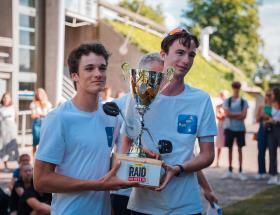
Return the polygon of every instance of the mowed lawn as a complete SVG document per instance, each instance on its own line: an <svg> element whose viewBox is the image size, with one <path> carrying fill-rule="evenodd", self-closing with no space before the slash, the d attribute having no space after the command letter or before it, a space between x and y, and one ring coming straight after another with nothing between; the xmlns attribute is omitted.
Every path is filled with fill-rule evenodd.
<svg viewBox="0 0 280 215"><path fill-rule="evenodd" d="M280 186L275 186L257 194L250 198L236 203L227 207L223 208L223 215L280 215Z"/></svg>

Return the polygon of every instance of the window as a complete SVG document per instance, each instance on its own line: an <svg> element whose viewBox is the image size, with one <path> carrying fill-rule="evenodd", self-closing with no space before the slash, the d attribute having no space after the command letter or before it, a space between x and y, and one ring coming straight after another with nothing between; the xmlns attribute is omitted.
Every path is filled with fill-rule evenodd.
<svg viewBox="0 0 280 215"><path fill-rule="evenodd" d="M23 48L20 48L19 51L19 68L20 72L35 72L34 69L34 61L35 57L34 50L27 49Z"/></svg>
<svg viewBox="0 0 280 215"><path fill-rule="evenodd" d="M35 0L20 0L20 5L23 6L31 7L35 7Z"/></svg>

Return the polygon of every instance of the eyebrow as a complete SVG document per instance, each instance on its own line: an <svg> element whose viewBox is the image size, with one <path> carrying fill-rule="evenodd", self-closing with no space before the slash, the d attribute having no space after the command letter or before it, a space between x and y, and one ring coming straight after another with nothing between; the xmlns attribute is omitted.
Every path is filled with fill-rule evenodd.
<svg viewBox="0 0 280 215"><path fill-rule="evenodd" d="M88 64L83 67L90 67L94 66L99 67L106 67L107 69L107 65L102 63L103 64L98 65L94 64Z"/></svg>

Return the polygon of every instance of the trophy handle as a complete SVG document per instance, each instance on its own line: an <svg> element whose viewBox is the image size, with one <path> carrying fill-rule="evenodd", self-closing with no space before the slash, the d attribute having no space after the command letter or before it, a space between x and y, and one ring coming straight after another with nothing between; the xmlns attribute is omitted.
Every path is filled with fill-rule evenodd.
<svg viewBox="0 0 280 215"><path fill-rule="evenodd" d="M129 72L130 68L129 64L126 62L121 65L122 72L123 78L124 76L124 80L128 80L129 76Z"/></svg>
<svg viewBox="0 0 280 215"><path fill-rule="evenodd" d="M161 85L159 92L160 93L165 89L173 78L174 76L175 68L170 66L171 67L168 67L165 74L164 75L164 79Z"/></svg>
<svg viewBox="0 0 280 215"><path fill-rule="evenodd" d="M156 143L150 132L147 128L144 128L142 129L148 133L148 135L154 144L156 144Z"/></svg>

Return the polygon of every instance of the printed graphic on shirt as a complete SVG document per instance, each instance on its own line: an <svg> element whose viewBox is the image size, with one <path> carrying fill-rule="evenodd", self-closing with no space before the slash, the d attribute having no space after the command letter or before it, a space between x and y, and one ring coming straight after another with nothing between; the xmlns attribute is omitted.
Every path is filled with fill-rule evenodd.
<svg viewBox="0 0 280 215"><path fill-rule="evenodd" d="M158 143L159 150L160 154L162 154L171 153L173 149L173 146L171 141L167 140L160 140Z"/></svg>
<svg viewBox="0 0 280 215"><path fill-rule="evenodd" d="M177 131L178 133L187 134L195 134L197 131L197 116L193 115L188 115L182 114L178 116L178 122Z"/></svg>
<svg viewBox="0 0 280 215"><path fill-rule="evenodd" d="M106 127L105 129L107 137L107 142L109 147L112 147L113 135L114 131L114 127Z"/></svg>
<svg viewBox="0 0 280 215"><path fill-rule="evenodd" d="M129 170L128 181L139 182L147 182L147 168L143 165L145 164L138 163L133 164L129 165Z"/></svg>

